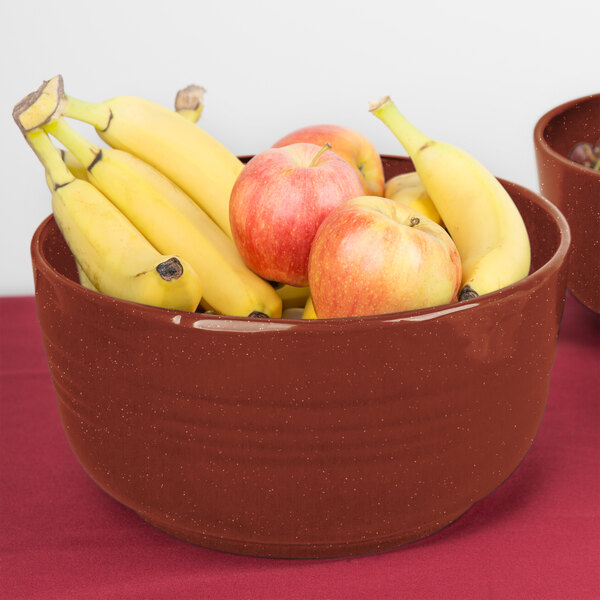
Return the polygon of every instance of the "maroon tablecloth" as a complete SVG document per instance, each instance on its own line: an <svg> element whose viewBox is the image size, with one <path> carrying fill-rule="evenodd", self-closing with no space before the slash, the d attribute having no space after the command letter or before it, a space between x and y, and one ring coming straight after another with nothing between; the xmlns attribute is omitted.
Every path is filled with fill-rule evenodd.
<svg viewBox="0 0 600 600"><path fill-rule="evenodd" d="M32 297L0 298L1 400L0 408L1 562L0 597L4 599L194 599L209 598L229 600L296 599L494 599L600 599L600 318L568 295L544 421L531 451L510 479L445 530L409 546L364 557L324 560L279 560L237 556L196 547L163 534L103 492L80 467L62 431Z"/></svg>

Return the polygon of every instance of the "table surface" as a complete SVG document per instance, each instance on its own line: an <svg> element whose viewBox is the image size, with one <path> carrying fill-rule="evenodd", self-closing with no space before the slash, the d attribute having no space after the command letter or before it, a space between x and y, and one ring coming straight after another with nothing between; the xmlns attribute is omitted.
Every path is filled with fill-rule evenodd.
<svg viewBox="0 0 600 600"><path fill-rule="evenodd" d="M454 523L426 539L404 547L362 557L320 560L284 560L238 556L198 547L173 538L156 529L102 491L81 468L62 430L32 297L0 297L0 468L1 562L0 597L4 599L177 599L184 598L251 599L429 599L599 599L600 591L600 318L568 294L543 422L531 450L511 478Z"/></svg>

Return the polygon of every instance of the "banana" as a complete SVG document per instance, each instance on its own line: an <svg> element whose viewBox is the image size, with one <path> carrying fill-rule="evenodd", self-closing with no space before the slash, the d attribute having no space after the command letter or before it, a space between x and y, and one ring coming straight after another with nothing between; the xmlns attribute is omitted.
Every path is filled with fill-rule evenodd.
<svg viewBox="0 0 600 600"><path fill-rule="evenodd" d="M204 95L206 91L203 87L196 85L190 85L178 91L175 97L175 111L185 119L194 123L198 121L204 107ZM310 292L308 286L300 288L285 284L275 289L282 302L282 311L290 308L303 307Z"/></svg>
<svg viewBox="0 0 600 600"><path fill-rule="evenodd" d="M370 112L380 119L400 141L410 156L422 182L456 245L461 258L463 271L462 286L459 301L489 293L509 285L527 276L530 268L530 242L524 222L513 200L500 183L489 171L468 153L452 145L430 139L414 127L400 112L388 96L370 103Z"/></svg>
<svg viewBox="0 0 600 600"><path fill-rule="evenodd" d="M99 291L94 285L86 274L84 270L79 261L76 261L76 265L79 279L81 285L93 291Z"/></svg>
<svg viewBox="0 0 600 600"><path fill-rule="evenodd" d="M112 202L137 228L160 253L173 252L188 261L200 278L203 290L203 304L222 314L237 316L258 316L281 317L282 303L272 286L247 268L232 241L219 228L183 191L153 167L130 153L112 148L98 148L69 126L63 117L44 124L44 129L68 148L87 169L88 180Z"/></svg>
<svg viewBox="0 0 600 600"><path fill-rule="evenodd" d="M203 87L192 84L178 91L176 96L175 105L175 110L177 114L194 123L198 121L203 111L204 105L203 99L205 91ZM61 154L64 161L71 172L77 177L83 179L87 179L87 171L83 164L68 150L61 149Z"/></svg>
<svg viewBox="0 0 600 600"><path fill-rule="evenodd" d="M203 87L195 85L189 85L178 92L176 96L175 107L176 112L185 118L195 123L199 120L204 107L203 98L205 91ZM87 168L77 159L73 153L65 149L60 150L63 160L73 175L78 178L87 180ZM80 283L85 287L97 291L87 276L79 263L77 263L77 267Z"/></svg>
<svg viewBox="0 0 600 600"><path fill-rule="evenodd" d="M206 92L205 88L195 85L190 85L177 92L175 102L175 110L179 115L196 124L202 113L204 105L203 99ZM309 294L308 286L299 288L285 284L275 288L282 301L282 311L290 308L303 307ZM208 306L203 299L203 305L208 308Z"/></svg>
<svg viewBox="0 0 600 600"><path fill-rule="evenodd" d="M98 291L97 289L89 279L80 263L76 259L76 264L79 280L82 285L87 288L94 291ZM46 182L51 193L51 195L54 191L54 182L46 170ZM76 177L78 176L74 173L65 160L65 151L61 149L61 157L63 161L71 173ZM83 169L83 165L77 161L78 165L80 165ZM76 160L74 156L71 155L74 161Z"/></svg>
<svg viewBox="0 0 600 600"><path fill-rule="evenodd" d="M287 284L275 289L276 292L282 300L283 309L304 307L307 300L310 294L309 286L301 287L292 286Z"/></svg>
<svg viewBox="0 0 600 600"><path fill-rule="evenodd" d="M185 260L173 255L167 256L160 254L110 201L89 182L74 177L61 158L59 150L55 148L46 133L39 129L31 129L23 132L28 142L46 169L47 177L52 186L52 210L58 226L74 256L94 287L102 293L116 298L154 306L192 312L197 308L201 298L201 286L199 278Z"/></svg>
<svg viewBox="0 0 600 600"><path fill-rule="evenodd" d="M442 220L439 214L419 177L418 173L413 171L395 176L386 181L384 189L384 197L396 201L400 201L407 205L413 210L424 215L441 226L443 226Z"/></svg>
<svg viewBox="0 0 600 600"><path fill-rule="evenodd" d="M202 113L204 105L203 99L206 92L205 88L195 85L190 85L177 92L175 102L175 110L179 115L196 124ZM299 288L285 284L275 288L276 292L280 297L282 301L282 311L290 308L303 307L309 294L308 286ZM203 299L203 305L208 306Z"/></svg>
<svg viewBox="0 0 600 600"><path fill-rule="evenodd" d="M52 84L52 91L62 94L56 103L55 117L62 115L86 122L94 126L99 136L110 146L131 153L153 166L186 192L215 222L229 237L233 240L229 220L229 199L234 183L245 165L223 145L188 119L182 118L171 110L149 100L128 96L121 96L97 103L83 101L63 93L62 78L59 74L60 84Z"/></svg>
<svg viewBox="0 0 600 600"><path fill-rule="evenodd" d="M302 319L314 319L318 318L315 311L313 302L311 296L309 296L306 302L303 313Z"/></svg>

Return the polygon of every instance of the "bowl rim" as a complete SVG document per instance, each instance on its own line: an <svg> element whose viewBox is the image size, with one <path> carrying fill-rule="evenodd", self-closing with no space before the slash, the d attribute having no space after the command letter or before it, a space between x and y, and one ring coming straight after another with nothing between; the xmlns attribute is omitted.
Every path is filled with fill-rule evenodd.
<svg viewBox="0 0 600 600"><path fill-rule="evenodd" d="M598 173L589 168L572 161L562 154L553 149L544 136L545 131L550 121L557 117L561 114L577 105L593 100L600 99L600 93L594 93L567 101L550 109L539 118L534 127L534 142L539 149L553 157L567 168L572 168L577 172L592 177L597 177Z"/></svg>
<svg viewBox="0 0 600 600"><path fill-rule="evenodd" d="M199 324L212 322L214 326L205 328L213 331L251 333L259 331L300 330L337 329L351 324L358 325L362 323L379 324L403 321L427 320L464 310L473 309L483 303L487 304L520 292L543 279L548 271L558 269L561 262L566 262L571 240L570 227L565 217L557 207L537 192L513 182L501 178L497 178L502 184L527 195L552 218L559 231L560 238L558 247L549 259L535 271L524 278L510 285L490 293L468 300L407 311L359 316L310 319L270 318L248 317L190 312L152 306L112 297L89 289L62 274L46 259L41 250L41 240L54 218L51 213L38 226L34 232L30 245L31 256L36 268L41 270L60 285L95 303L106 306L122 303L146 314L191 327L204 328ZM399 159L410 162L410 158L398 155L381 154L381 159Z"/></svg>

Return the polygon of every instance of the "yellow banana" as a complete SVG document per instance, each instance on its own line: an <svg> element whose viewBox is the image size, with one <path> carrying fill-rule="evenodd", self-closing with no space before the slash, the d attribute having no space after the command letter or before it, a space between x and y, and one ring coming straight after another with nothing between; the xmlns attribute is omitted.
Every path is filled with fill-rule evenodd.
<svg viewBox="0 0 600 600"><path fill-rule="evenodd" d="M184 118L192 122L196 123L202 114L204 103L205 88L197 85L190 85L178 91L175 101L175 111ZM308 286L299 288L285 284L275 288L282 301L282 311L290 308L303 307L309 294ZM208 308L208 304L203 299L203 305Z"/></svg>
<svg viewBox="0 0 600 600"><path fill-rule="evenodd" d="M108 145L131 153L156 168L187 193L215 222L228 236L232 238L229 220L229 198L234 183L244 166L242 162L222 144L200 128L167 108L146 99L128 96L121 96L97 103L87 102L64 94L57 104L56 116L65 115L94 125L98 134ZM52 86L58 92L62 91L62 84Z"/></svg>
<svg viewBox="0 0 600 600"><path fill-rule="evenodd" d="M97 289L86 274L84 270L79 261L76 261L76 265L78 273L79 280L82 286L93 291L98 291Z"/></svg>
<svg viewBox="0 0 600 600"><path fill-rule="evenodd" d="M292 286L285 284L275 290L282 300L283 309L304 307L307 300L310 294L309 286L301 287Z"/></svg>
<svg viewBox="0 0 600 600"><path fill-rule="evenodd" d="M282 302L271 285L256 275L245 265L234 244L204 212L178 187L156 169L130 153L111 148L99 148L87 140L65 122L63 117L45 124L44 129L65 145L87 169L89 181L105 195L138 229L159 252L172 252L184 258L194 269L200 278L203 290L203 302L219 313L236 316L258 316L281 317Z"/></svg>
<svg viewBox="0 0 600 600"><path fill-rule="evenodd" d="M74 177L62 160L60 154L43 130L32 129L23 132L30 145L46 169L48 179L52 186L52 210L58 226L77 261L95 288L106 295L148 305L186 311L194 311L198 306L201 296L201 286L199 278L185 260L174 256L161 255L110 201L89 182Z"/></svg>
<svg viewBox="0 0 600 600"><path fill-rule="evenodd" d="M76 259L76 264L79 280L82 285L87 288L94 291L98 291L86 274L83 268L80 263ZM54 192L54 183L48 172L46 170L46 182L50 190L51 194ZM78 176L74 173L65 160L65 151L61 149L61 157L63 161L71 173L76 177ZM83 165L77 161L77 164L83 168ZM74 160L76 160L74 156L70 155Z"/></svg>
<svg viewBox="0 0 600 600"><path fill-rule="evenodd" d="M195 85L190 85L178 91L175 101L175 111L184 118L192 122L197 122L202 113L204 105L203 99L206 91L203 87ZM282 301L282 311L290 308L303 307L309 294L308 286L299 288L285 284L275 288ZM203 298L203 305L208 308L207 302Z"/></svg>
<svg viewBox="0 0 600 600"><path fill-rule="evenodd" d="M311 296L309 296L307 300L305 305L304 310L302 317L302 319L314 319L318 318L316 314Z"/></svg>
<svg viewBox="0 0 600 600"><path fill-rule="evenodd" d="M191 85L184 88L177 93L175 105L176 112L185 118L195 123L200 117L204 108L203 97L205 90L201 86ZM61 156L68 168L75 177L82 179L87 180L87 169L76 157L73 153L65 149L61 149ZM77 266L80 283L85 287L97 291L78 262Z"/></svg>
<svg viewBox="0 0 600 600"><path fill-rule="evenodd" d="M413 210L424 215L441 226L443 226L442 220L439 214L419 177L418 172L411 172L398 175L386 181L384 191L384 197L396 201L400 201L407 205Z"/></svg>
<svg viewBox="0 0 600 600"><path fill-rule="evenodd" d="M203 111L204 106L203 99L205 91L203 87L192 84L178 91L175 102L175 111L188 120L194 123L198 121ZM87 179L87 171L83 164L68 150L62 149L61 152L62 157L69 170L77 177L83 179ZM47 96L52 96L50 91Z"/></svg>
<svg viewBox="0 0 600 600"><path fill-rule="evenodd" d="M512 284L528 275L530 266L530 246L528 234L522 218L512 199L501 184L488 170L469 154L452 145L430 139L414 127L400 112L388 96L370 104L370 111L384 123L402 144L410 156L422 182L456 245L461 258L463 271L462 288L459 299L464 300L491 292Z"/></svg>

